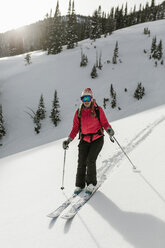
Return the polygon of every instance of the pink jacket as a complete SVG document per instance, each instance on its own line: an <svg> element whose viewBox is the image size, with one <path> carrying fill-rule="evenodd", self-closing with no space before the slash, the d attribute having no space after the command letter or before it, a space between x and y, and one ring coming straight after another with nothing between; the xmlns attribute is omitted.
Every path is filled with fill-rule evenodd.
<svg viewBox="0 0 165 248"><path fill-rule="evenodd" d="M97 117L93 116L91 116L91 108L85 109L87 108L82 108L81 113L81 130L82 134L95 133L101 128L100 121L102 125L102 126L106 131L108 126L109 127L111 128L111 126L108 121L102 108L99 105L100 123ZM79 119L77 113L78 115L78 110L77 110L74 116L73 123L72 131L70 132L69 137L71 137L73 140L79 131ZM104 135L94 134L92 140L93 141ZM84 136L83 140L84 140L90 143L90 136Z"/></svg>

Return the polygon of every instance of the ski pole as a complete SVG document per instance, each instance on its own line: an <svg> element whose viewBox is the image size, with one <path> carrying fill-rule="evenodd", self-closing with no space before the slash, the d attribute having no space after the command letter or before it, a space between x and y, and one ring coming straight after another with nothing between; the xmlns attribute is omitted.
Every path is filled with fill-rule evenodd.
<svg viewBox="0 0 165 248"><path fill-rule="evenodd" d="M66 154L66 150L65 148L64 154L64 158L63 169L62 182L61 190L65 189L64 188L64 180L65 168Z"/></svg>
<svg viewBox="0 0 165 248"><path fill-rule="evenodd" d="M131 164L133 168L134 172L136 172L140 173L140 170L136 170L138 169L136 167L128 156L127 154L121 146L115 137L113 135L113 139L111 136L110 138L111 142L114 142L115 139L115 141L123 152Z"/></svg>

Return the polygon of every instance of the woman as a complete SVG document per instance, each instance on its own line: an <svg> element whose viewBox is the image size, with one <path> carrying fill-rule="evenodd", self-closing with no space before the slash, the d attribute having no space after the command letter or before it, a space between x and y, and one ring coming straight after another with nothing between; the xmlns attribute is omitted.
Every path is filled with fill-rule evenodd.
<svg viewBox="0 0 165 248"><path fill-rule="evenodd" d="M82 92L81 99L82 102L80 108L76 111L73 122L73 126L72 130L69 135L68 139L63 142L63 149L67 149L70 142L74 139L78 132L80 133L80 141L78 146L79 150L78 155L78 163L76 179L76 184L75 182L76 187L74 193L79 194L85 187L87 185L86 189L86 193L91 194L95 187L97 183L96 166L96 160L103 146L104 140L104 136L103 129L105 129L111 138L114 134L114 131L108 121L102 108L96 104L93 98L93 94L91 88L87 88Z"/></svg>

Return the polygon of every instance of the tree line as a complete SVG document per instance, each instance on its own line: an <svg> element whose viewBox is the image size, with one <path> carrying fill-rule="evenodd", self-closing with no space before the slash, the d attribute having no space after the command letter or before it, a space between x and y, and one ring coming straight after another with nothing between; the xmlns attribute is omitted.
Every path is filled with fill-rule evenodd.
<svg viewBox="0 0 165 248"><path fill-rule="evenodd" d="M73 1L69 0L68 12L66 16L61 16L59 2L57 1L56 9L54 15L51 9L50 14L46 14L45 19L36 23L26 26L18 30L12 30L0 35L0 57L16 55L35 50L41 49L46 51L50 54L54 54L58 53L62 51L62 46L66 45L68 49L74 48L77 44L78 41L83 40L89 38L93 40L97 39L101 37L101 35L110 35L114 31L122 28L141 23L163 19L165 18L165 1L159 5L155 5L155 0L151 0L150 4L148 3L144 6L140 5L138 10L136 10L136 4L129 12L127 2L126 4L116 8L112 7L108 13L105 13L100 6L94 12L92 16L85 16L77 15L75 12L74 0Z"/></svg>

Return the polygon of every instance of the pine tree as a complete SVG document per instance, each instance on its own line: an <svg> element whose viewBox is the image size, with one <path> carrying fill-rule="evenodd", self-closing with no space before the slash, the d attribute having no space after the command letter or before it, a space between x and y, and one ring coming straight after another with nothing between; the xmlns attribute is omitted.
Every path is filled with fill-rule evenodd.
<svg viewBox="0 0 165 248"><path fill-rule="evenodd" d="M103 101L103 106L105 110L106 108L106 102L110 101L109 100L109 98L104 98Z"/></svg>
<svg viewBox="0 0 165 248"><path fill-rule="evenodd" d="M112 85L111 83L110 90L110 96L113 97L114 93L113 83Z"/></svg>
<svg viewBox="0 0 165 248"><path fill-rule="evenodd" d="M98 77L96 66L97 65L94 65L91 72L91 78L95 78Z"/></svg>
<svg viewBox="0 0 165 248"><path fill-rule="evenodd" d="M151 52L151 56L154 58L156 58L156 52L157 48L156 41L156 36L152 39Z"/></svg>
<svg viewBox="0 0 165 248"><path fill-rule="evenodd" d="M161 60L163 53L162 49L163 51L162 45L162 41L161 39L157 47L157 59L160 60Z"/></svg>
<svg viewBox="0 0 165 248"><path fill-rule="evenodd" d="M95 10L93 15L92 18L90 28L90 39L94 40L95 41L96 39L101 37L101 27L100 18L99 13L100 15L100 8L99 11Z"/></svg>
<svg viewBox="0 0 165 248"><path fill-rule="evenodd" d="M102 63L101 59L102 57L102 53L100 52L98 64L98 68L101 70L103 66Z"/></svg>
<svg viewBox="0 0 165 248"><path fill-rule="evenodd" d="M59 8L59 3L57 0L57 4L55 13L53 19L50 21L52 22L50 26L49 37L49 43L48 50L48 54L56 54L61 52L62 50L62 23L61 16Z"/></svg>
<svg viewBox="0 0 165 248"><path fill-rule="evenodd" d="M46 113L44 101L43 94L41 94L41 95L38 107L36 114L38 118L38 119L42 120L45 119L45 115Z"/></svg>
<svg viewBox="0 0 165 248"><path fill-rule="evenodd" d="M25 59L26 63L25 65L30 65L32 63L31 60L31 54L29 53L27 53L24 59Z"/></svg>
<svg viewBox="0 0 165 248"><path fill-rule="evenodd" d="M72 3L72 8L71 5L71 0L69 2L68 14L67 29L66 40L67 38L67 49L71 49L75 47L76 44L77 46L78 39L76 27L77 23L76 16L74 8L74 0Z"/></svg>
<svg viewBox="0 0 165 248"><path fill-rule="evenodd" d="M113 84L111 84L110 89L110 95L112 99L111 103L111 107L114 108L116 107L116 93L113 87Z"/></svg>
<svg viewBox="0 0 165 248"><path fill-rule="evenodd" d="M114 54L112 59L112 63L115 64L117 64L118 52L118 41L116 41L115 49L114 50Z"/></svg>
<svg viewBox="0 0 165 248"><path fill-rule="evenodd" d="M41 133L40 132L41 126L41 120L37 114L37 111L36 114L34 116L33 120L35 124L35 125L34 129L37 134Z"/></svg>
<svg viewBox="0 0 165 248"><path fill-rule="evenodd" d="M114 108L116 107L116 92L114 90L113 95L113 97L111 103L111 107Z"/></svg>
<svg viewBox="0 0 165 248"><path fill-rule="evenodd" d="M59 107L60 109L59 101L57 95L57 91L55 90L53 103L50 117L54 125L57 126L57 125L60 120L60 114Z"/></svg>
<svg viewBox="0 0 165 248"><path fill-rule="evenodd" d="M80 66L83 67L81 66L86 66L88 62L88 59L86 55L84 54L82 48L81 51L81 59Z"/></svg>
<svg viewBox="0 0 165 248"><path fill-rule="evenodd" d="M0 105L0 141L3 137L3 135L4 137L6 133L4 125L3 114L2 109L2 105Z"/></svg>
<svg viewBox="0 0 165 248"><path fill-rule="evenodd" d="M106 25L106 33L109 33L109 35L112 34L112 33L115 29L114 14L114 8L112 8L110 13L107 18Z"/></svg>
<svg viewBox="0 0 165 248"><path fill-rule="evenodd" d="M139 83L138 83L137 87L134 93L134 98L138 99L138 100L143 98L143 97L145 94L145 88L143 87L141 82Z"/></svg>

